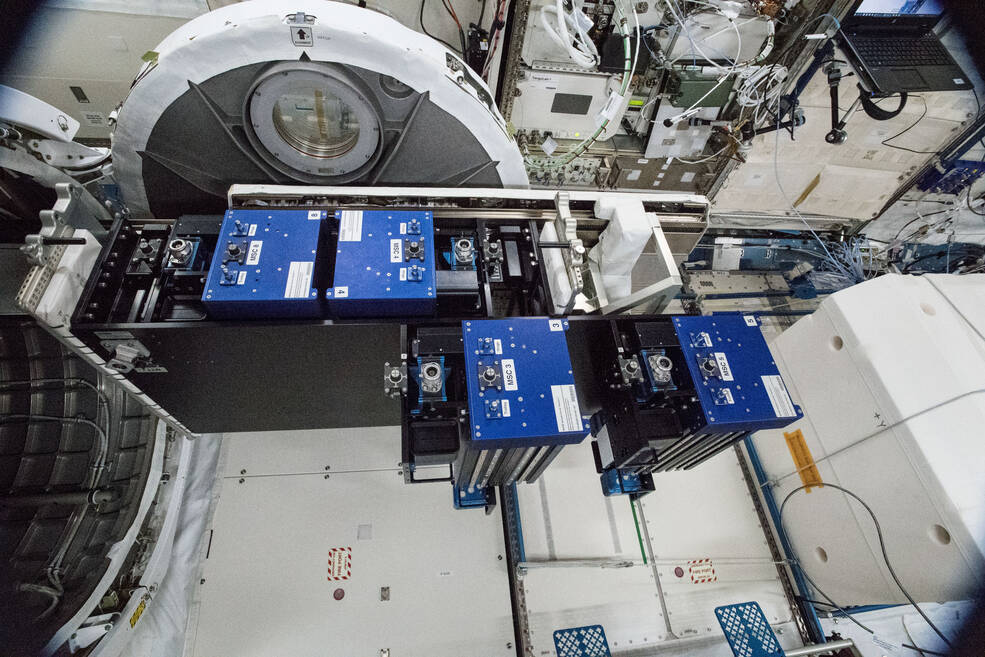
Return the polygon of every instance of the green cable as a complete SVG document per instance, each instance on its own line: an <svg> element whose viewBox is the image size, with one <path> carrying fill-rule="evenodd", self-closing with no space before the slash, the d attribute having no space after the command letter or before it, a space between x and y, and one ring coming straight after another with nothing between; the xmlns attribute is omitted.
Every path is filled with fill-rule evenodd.
<svg viewBox="0 0 985 657"><path fill-rule="evenodd" d="M637 515L632 497L629 500L632 511L639 544L644 565L647 565L647 560Z"/></svg>

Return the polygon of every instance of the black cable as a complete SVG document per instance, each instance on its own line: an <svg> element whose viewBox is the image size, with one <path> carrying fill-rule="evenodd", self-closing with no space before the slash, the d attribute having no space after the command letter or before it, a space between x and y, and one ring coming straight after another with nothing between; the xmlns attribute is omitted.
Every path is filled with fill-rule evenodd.
<svg viewBox="0 0 985 657"><path fill-rule="evenodd" d="M0 416L0 424L7 423L30 423L36 421L44 421L77 424L83 424L89 426L99 433L103 440L108 440L106 433L103 428L91 419L83 417L55 416L32 414L12 414Z"/></svg>
<svg viewBox="0 0 985 657"><path fill-rule="evenodd" d="M985 213L980 212L974 209L971 204L971 190L969 186L969 192L966 196L966 203L969 210L974 214L980 216L985 217Z"/></svg>
<svg viewBox="0 0 985 657"><path fill-rule="evenodd" d="M822 486L838 490L859 502L868 513L874 524L884 563L899 589L914 608L923 618L930 628L950 647L951 643L941 631L930 619L909 593L898 577L888 556L882 532L881 525L872 509L857 495L844 487L835 484L825 483ZM809 576L803 566L799 564L801 572L818 593L860 627L873 634L872 630L861 623L824 593ZM787 494L780 506L778 516L782 531L782 516L784 508L794 494L803 490L818 486L803 485L794 489ZM930 652L913 646L907 646L919 651Z"/></svg>
<svg viewBox="0 0 985 657"><path fill-rule="evenodd" d="M910 644L902 643L900 646L911 649L921 654L941 655L946 657L947 654L916 647L916 646ZM827 607L834 607L837 609L836 605L826 602L819 601L799 596L795 596L799 600L814 605L819 605ZM830 614L834 612L826 612Z"/></svg>
<svg viewBox="0 0 985 657"><path fill-rule="evenodd" d="M902 226L894 238L893 242L894 241L898 240L903 231L914 222L924 219L927 217L948 212L953 211L953 209L948 210L941 210L921 215L919 215Z"/></svg>
<svg viewBox="0 0 985 657"><path fill-rule="evenodd" d="M974 87L970 90L973 92L976 104L976 120L981 114L982 109L980 101L975 88ZM979 143L985 148L985 135L979 139Z"/></svg>
<svg viewBox="0 0 985 657"><path fill-rule="evenodd" d="M481 4L480 13L477 24L481 29L484 18L484 14L486 9L487 0L482 0Z"/></svg>
<svg viewBox="0 0 985 657"><path fill-rule="evenodd" d="M960 261L969 257L977 261L978 257L969 252L970 247L966 246L958 249L950 248L942 248L941 250L920 256L914 259L905 265L902 271L904 273L908 273L916 263L937 258L946 258L947 269L953 269L952 262L956 266L960 266ZM950 258L954 253L955 259ZM982 253L985 254L985 249Z"/></svg>
<svg viewBox="0 0 985 657"><path fill-rule="evenodd" d="M928 107L923 96L911 96L920 99L923 105L923 111L919 117L910 125L898 133L881 141L881 144L888 147L917 154L928 154L935 155L940 151L920 151L894 145L888 142L901 136L916 126L928 113Z"/></svg>
<svg viewBox="0 0 985 657"><path fill-rule="evenodd" d="M441 0L443 6L456 25L459 33L461 48L463 59L467 50L466 39L462 25L453 8L450 4L450 0Z"/></svg>
<svg viewBox="0 0 985 657"><path fill-rule="evenodd" d="M422 31L428 36L438 41L443 44L451 50L458 53L464 57L464 50L460 52L457 48L446 41L430 33L426 27L424 20L424 10L427 0L422 0L419 13L419 21Z"/></svg>
<svg viewBox="0 0 985 657"><path fill-rule="evenodd" d="M53 384L59 384L65 387L76 385L81 385L89 388L96 393L99 402L104 405L105 417L104 427L106 434L110 434L110 406L108 397L97 385L87 379L79 377L71 377L69 378L46 378L23 380L16 380L0 381L0 394L10 394L2 391L3 389L12 387L17 388L25 386L32 388L38 386L43 386Z"/></svg>

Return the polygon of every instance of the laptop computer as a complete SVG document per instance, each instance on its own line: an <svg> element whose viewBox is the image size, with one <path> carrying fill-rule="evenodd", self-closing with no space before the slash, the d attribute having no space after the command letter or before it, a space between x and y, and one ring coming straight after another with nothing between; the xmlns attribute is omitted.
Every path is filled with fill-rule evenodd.
<svg viewBox="0 0 985 657"><path fill-rule="evenodd" d="M934 27L942 19L943 9L940 0L862 0L851 15L842 22L839 43L864 83L873 93L887 95L902 92L967 90L973 88L971 82L951 56L935 34Z"/></svg>

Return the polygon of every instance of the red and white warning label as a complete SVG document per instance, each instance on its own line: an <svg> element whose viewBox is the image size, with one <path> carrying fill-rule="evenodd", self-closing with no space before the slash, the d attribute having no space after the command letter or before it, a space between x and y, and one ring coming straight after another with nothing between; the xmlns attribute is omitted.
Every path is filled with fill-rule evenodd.
<svg viewBox="0 0 985 657"><path fill-rule="evenodd" d="M717 576L711 560L709 559L688 560L688 572L690 576L691 582L696 584L709 583L717 581Z"/></svg>
<svg viewBox="0 0 985 657"><path fill-rule="evenodd" d="M351 547L339 547L337 548L331 548L328 553L327 581L335 581L348 580L351 575L352 551Z"/></svg>

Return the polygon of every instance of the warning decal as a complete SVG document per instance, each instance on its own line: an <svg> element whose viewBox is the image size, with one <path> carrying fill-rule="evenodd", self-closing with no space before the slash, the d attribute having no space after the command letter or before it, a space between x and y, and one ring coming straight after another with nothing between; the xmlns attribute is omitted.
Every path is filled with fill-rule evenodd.
<svg viewBox="0 0 985 657"><path fill-rule="evenodd" d="M716 582L717 578L711 559L698 559L688 561L688 571L692 583L698 584Z"/></svg>
<svg viewBox="0 0 985 657"><path fill-rule="evenodd" d="M352 551L351 547L340 547L336 548L331 548L328 553L327 581L335 581L348 580L351 575L351 571Z"/></svg>
<svg viewBox="0 0 985 657"><path fill-rule="evenodd" d="M313 46L313 34L311 28L307 26L296 26L290 26L292 42L295 46L304 47Z"/></svg>
<svg viewBox="0 0 985 657"><path fill-rule="evenodd" d="M146 595L140 602L134 611L130 618L130 627L133 628L136 624L142 615L146 608Z"/></svg>

